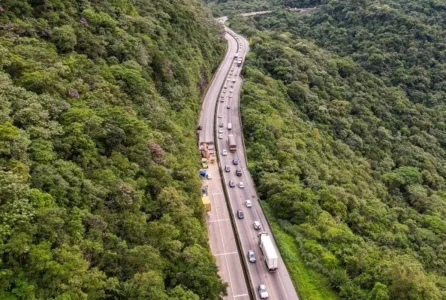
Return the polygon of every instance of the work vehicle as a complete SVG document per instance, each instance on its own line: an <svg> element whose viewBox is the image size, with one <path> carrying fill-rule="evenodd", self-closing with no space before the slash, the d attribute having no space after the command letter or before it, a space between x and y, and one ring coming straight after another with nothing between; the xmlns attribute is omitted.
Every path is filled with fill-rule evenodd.
<svg viewBox="0 0 446 300"><path fill-rule="evenodd" d="M260 284L258 290L259 294L261 299L267 299L269 297L269 293L268 292L265 284Z"/></svg>
<svg viewBox="0 0 446 300"><path fill-rule="evenodd" d="M235 187L235 183L234 180L229 180L229 187L234 188Z"/></svg>
<svg viewBox="0 0 446 300"><path fill-rule="evenodd" d="M244 218L244 214L242 210L237 210L237 214L236 212L238 219L243 219Z"/></svg>
<svg viewBox="0 0 446 300"><path fill-rule="evenodd" d="M244 183L243 182L239 182L239 186L240 188L244 188Z"/></svg>
<svg viewBox="0 0 446 300"><path fill-rule="evenodd" d="M225 172L230 172L230 166L229 165L225 165Z"/></svg>
<svg viewBox="0 0 446 300"><path fill-rule="evenodd" d="M241 177L242 176L242 172L241 169L237 169L236 172L236 176Z"/></svg>
<svg viewBox="0 0 446 300"><path fill-rule="evenodd" d="M225 156L227 155L227 150L225 149L222 150L222 155Z"/></svg>
<svg viewBox="0 0 446 300"><path fill-rule="evenodd" d="M254 263L256 262L256 257L254 251L250 250L248 252L248 258L249 262Z"/></svg>
<svg viewBox="0 0 446 300"><path fill-rule="evenodd" d="M233 159L233 164L236 165L240 164L239 163L238 159L236 158Z"/></svg>
<svg viewBox="0 0 446 300"><path fill-rule="evenodd" d="M236 152L237 148L236 150L236 143L235 136L231 134L232 135L228 135L228 143L230 152Z"/></svg>
<svg viewBox="0 0 446 300"><path fill-rule="evenodd" d="M227 128L228 130L232 130L232 123L228 123Z"/></svg>
<svg viewBox="0 0 446 300"><path fill-rule="evenodd" d="M277 270L278 266L278 256L275 249L272 241L270 236L266 232L262 232L258 234L259 240L259 246L262 253L267 268L269 272L273 272Z"/></svg>
<svg viewBox="0 0 446 300"><path fill-rule="evenodd" d="M261 223L258 221L254 221L253 224L254 229L256 230L260 230L261 227Z"/></svg>
<svg viewBox="0 0 446 300"><path fill-rule="evenodd" d="M252 203L251 200L247 199L249 200L245 200L245 203L246 207L251 208L252 207Z"/></svg>

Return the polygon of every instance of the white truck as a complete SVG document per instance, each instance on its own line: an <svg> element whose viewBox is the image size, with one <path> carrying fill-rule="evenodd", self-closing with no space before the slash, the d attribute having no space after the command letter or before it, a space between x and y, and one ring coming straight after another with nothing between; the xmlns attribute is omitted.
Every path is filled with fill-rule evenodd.
<svg viewBox="0 0 446 300"><path fill-rule="evenodd" d="M259 246L261 251L263 255L264 260L269 272L274 272L277 270L278 266L278 256L270 236L266 232L262 232L258 234L259 240Z"/></svg>

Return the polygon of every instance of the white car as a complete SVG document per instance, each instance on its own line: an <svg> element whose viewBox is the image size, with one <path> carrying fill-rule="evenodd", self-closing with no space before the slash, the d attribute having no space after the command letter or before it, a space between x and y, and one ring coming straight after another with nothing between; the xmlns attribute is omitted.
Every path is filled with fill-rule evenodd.
<svg viewBox="0 0 446 300"><path fill-rule="evenodd" d="M223 133L223 128L219 128L218 131L219 133Z"/></svg>
<svg viewBox="0 0 446 300"><path fill-rule="evenodd" d="M225 149L222 150L222 155L225 156L227 155L227 150Z"/></svg>
<svg viewBox="0 0 446 300"><path fill-rule="evenodd" d="M208 180L211 180L212 178L212 174L211 173L207 173L206 176Z"/></svg>
<svg viewBox="0 0 446 300"><path fill-rule="evenodd" d="M247 208L251 208L252 207L252 203L251 200L247 199L249 200L245 200L245 204Z"/></svg>
<svg viewBox="0 0 446 300"><path fill-rule="evenodd" d="M222 114L218 114L218 118L222 118Z"/></svg>
<svg viewBox="0 0 446 300"><path fill-rule="evenodd" d="M240 188L244 188L244 183L243 182L239 182L239 186Z"/></svg>
<svg viewBox="0 0 446 300"><path fill-rule="evenodd" d="M223 139L223 134L218 134L218 138L221 139Z"/></svg>
<svg viewBox="0 0 446 300"><path fill-rule="evenodd" d="M261 225L259 221L254 221L253 224L254 229L256 230L260 230L261 229Z"/></svg>
<svg viewBox="0 0 446 300"><path fill-rule="evenodd" d="M269 293L268 292L265 284L260 284L258 290L259 294L261 299L267 299L269 297Z"/></svg>

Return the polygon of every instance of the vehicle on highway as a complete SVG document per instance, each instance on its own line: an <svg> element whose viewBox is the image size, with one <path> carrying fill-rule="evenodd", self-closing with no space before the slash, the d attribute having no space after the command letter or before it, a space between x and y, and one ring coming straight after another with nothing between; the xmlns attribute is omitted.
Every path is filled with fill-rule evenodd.
<svg viewBox="0 0 446 300"><path fill-rule="evenodd" d="M229 165L225 165L225 172L230 172L230 166Z"/></svg>
<svg viewBox="0 0 446 300"><path fill-rule="evenodd" d="M227 86L224 86L224 89L227 89Z"/></svg>
<svg viewBox="0 0 446 300"><path fill-rule="evenodd" d="M222 118L222 114L218 114L218 118Z"/></svg>
<svg viewBox="0 0 446 300"><path fill-rule="evenodd" d="M202 126L200 125L198 125L197 130L202 130Z"/></svg>
<svg viewBox="0 0 446 300"><path fill-rule="evenodd" d="M225 156L227 155L227 150L225 149L222 150L222 155Z"/></svg>
<svg viewBox="0 0 446 300"><path fill-rule="evenodd" d="M219 127L223 127L224 126L223 122L220 122L219 125Z"/></svg>
<svg viewBox="0 0 446 300"><path fill-rule="evenodd" d="M221 132L219 135L218 133L218 138L221 139L223 139L223 135Z"/></svg>
<svg viewBox="0 0 446 300"><path fill-rule="evenodd" d="M230 105L228 104L226 108L229 109L230 109Z"/></svg>
<svg viewBox="0 0 446 300"><path fill-rule="evenodd" d="M227 129L230 130L232 130L232 123L229 122L227 125Z"/></svg>
<svg viewBox="0 0 446 300"><path fill-rule="evenodd" d="M249 262L254 263L256 262L256 257L254 251L250 250L248 252L248 258Z"/></svg>
<svg viewBox="0 0 446 300"><path fill-rule="evenodd" d="M244 214L242 210L237 210L237 215L238 219L243 219L244 218Z"/></svg>
<svg viewBox="0 0 446 300"><path fill-rule="evenodd" d="M238 165L239 163L239 161L236 157L235 159L234 157L233 162L234 165Z"/></svg>
<svg viewBox="0 0 446 300"><path fill-rule="evenodd" d="M260 284L258 290L259 294L261 299L267 299L269 297L269 293L268 292L265 284Z"/></svg>
<svg viewBox="0 0 446 300"><path fill-rule="evenodd" d="M240 188L244 188L244 183L243 182L239 182L239 186Z"/></svg>
<svg viewBox="0 0 446 300"><path fill-rule="evenodd" d="M261 227L261 223L258 221L254 221L253 224L254 229L256 230L260 230Z"/></svg>
<svg viewBox="0 0 446 300"><path fill-rule="evenodd" d="M218 131L219 133L223 133L223 128L219 128Z"/></svg>
<svg viewBox="0 0 446 300"><path fill-rule="evenodd" d="M228 135L228 140L229 150L232 152L236 152L237 149L236 144L235 136L233 134L229 134L231 135Z"/></svg>
<svg viewBox="0 0 446 300"><path fill-rule="evenodd" d="M221 99L220 97L220 102L224 102L224 97L222 97Z"/></svg>
<svg viewBox="0 0 446 300"><path fill-rule="evenodd" d="M234 180L229 180L229 187L234 188L235 187L235 183Z"/></svg>
<svg viewBox="0 0 446 300"><path fill-rule="evenodd" d="M251 200L247 199L249 200L245 200L245 203L246 207L251 208L252 207L252 203Z"/></svg>
<svg viewBox="0 0 446 300"><path fill-rule="evenodd" d="M225 88L222 92L222 93L226 93L226 89Z"/></svg>
<svg viewBox="0 0 446 300"><path fill-rule="evenodd" d="M236 176L241 177L242 176L242 172L241 169L236 169Z"/></svg>
<svg viewBox="0 0 446 300"><path fill-rule="evenodd" d="M259 238L259 246L262 253L264 257L264 260L267 268L269 272L273 272L277 270L278 266L278 256L275 249L271 239L267 232L262 232L258 234Z"/></svg>
<svg viewBox="0 0 446 300"><path fill-rule="evenodd" d="M236 79L235 76L232 82L235 83L236 81Z"/></svg>

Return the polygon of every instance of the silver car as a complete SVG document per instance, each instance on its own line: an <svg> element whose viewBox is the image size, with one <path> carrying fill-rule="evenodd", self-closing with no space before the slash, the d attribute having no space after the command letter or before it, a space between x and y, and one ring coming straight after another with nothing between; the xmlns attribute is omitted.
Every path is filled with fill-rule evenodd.
<svg viewBox="0 0 446 300"><path fill-rule="evenodd" d="M248 252L248 258L249 262L254 263L256 262L256 257L254 251L250 250Z"/></svg>

